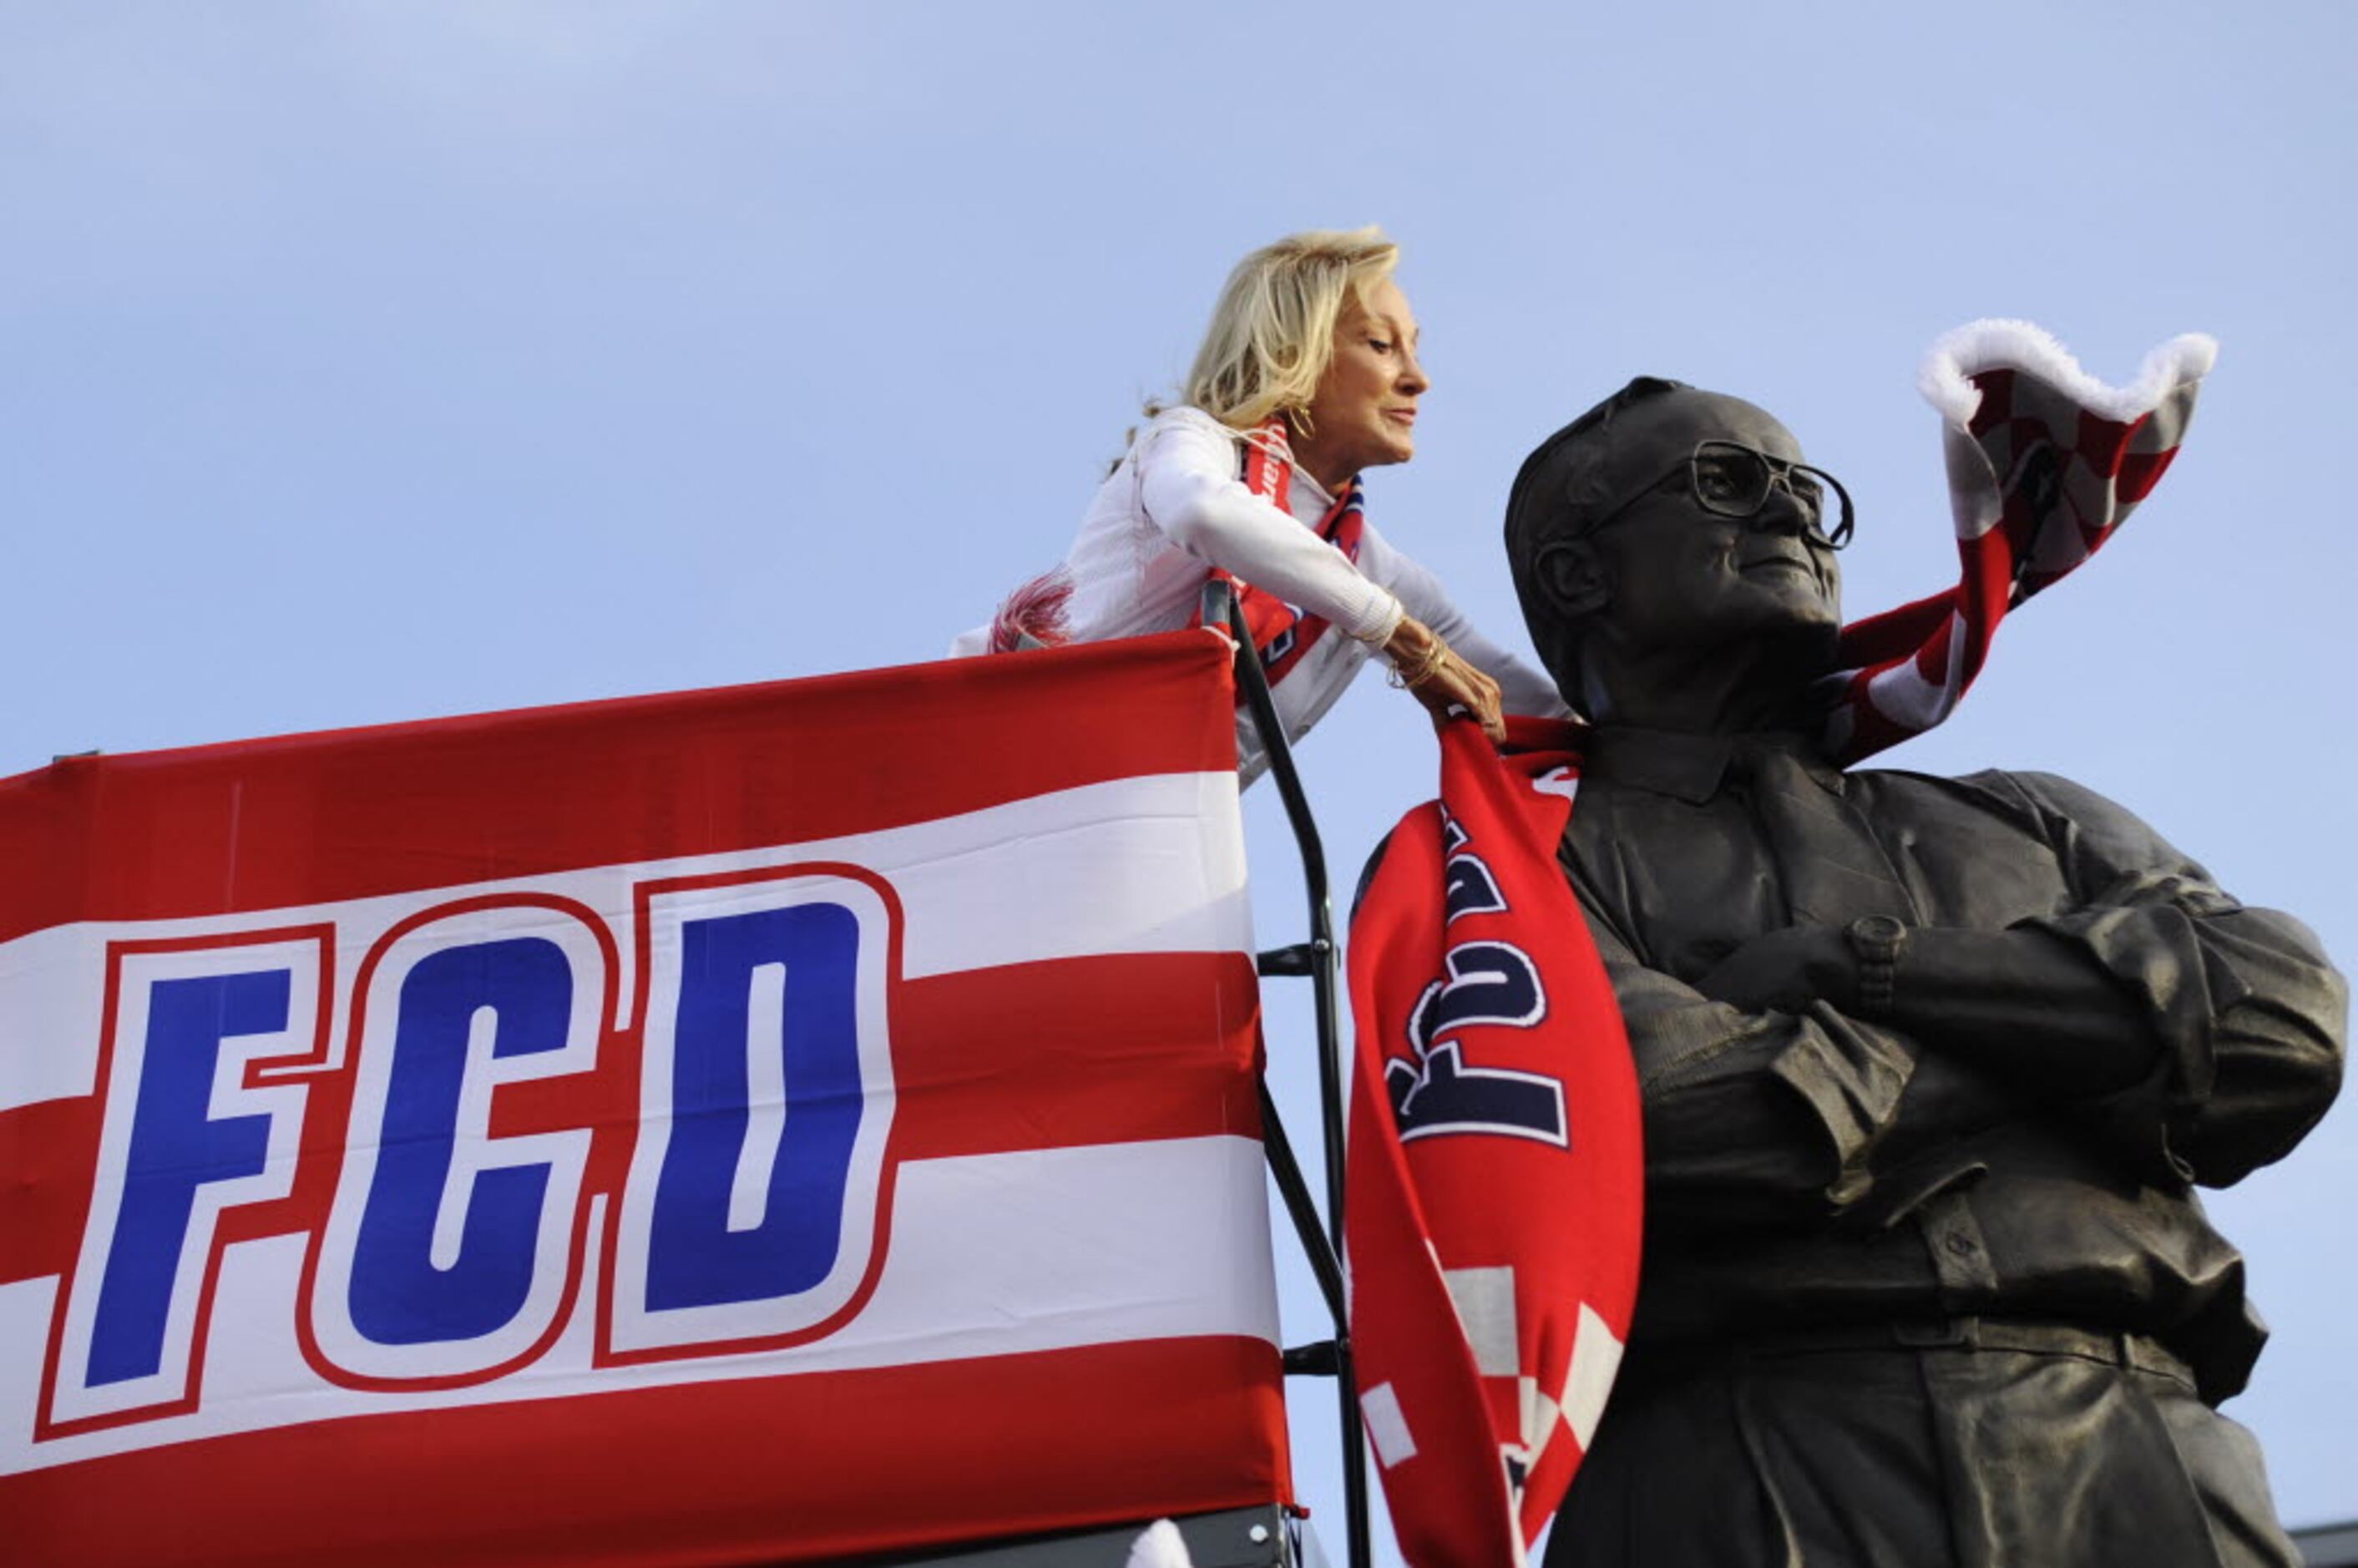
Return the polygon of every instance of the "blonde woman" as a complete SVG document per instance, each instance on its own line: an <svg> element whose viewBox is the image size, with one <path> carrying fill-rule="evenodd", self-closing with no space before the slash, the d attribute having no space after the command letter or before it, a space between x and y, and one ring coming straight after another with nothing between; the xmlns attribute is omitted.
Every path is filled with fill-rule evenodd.
<svg viewBox="0 0 2358 1568"><path fill-rule="evenodd" d="M1248 255L1228 277L1177 407L1154 408L1092 502L1063 566L1013 595L997 620L956 640L954 655L1148 633L1190 625L1206 580L1217 572L1235 579L1290 740L1299 740L1335 702L1375 651L1383 653L1400 684L1436 716L1462 707L1498 738L1502 710L1552 715L1564 711L1551 679L1474 631L1430 573L1390 545L1366 519L1358 479L1364 470L1411 459L1418 405L1429 384L1418 358L1418 325L1393 276L1398 247L1374 228L1298 232ZM1239 724L1240 772L1249 783L1266 763L1249 722Z"/></svg>

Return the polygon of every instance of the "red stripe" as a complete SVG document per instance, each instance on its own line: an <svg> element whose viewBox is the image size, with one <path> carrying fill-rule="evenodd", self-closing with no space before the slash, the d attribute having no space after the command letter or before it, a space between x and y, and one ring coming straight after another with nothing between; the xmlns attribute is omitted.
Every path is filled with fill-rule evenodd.
<svg viewBox="0 0 2358 1568"><path fill-rule="evenodd" d="M1231 1133L1258 1138L1258 991L1250 957L1239 953L1172 953L1059 959L902 981L889 1004L897 1089L892 1152L898 1160ZM65 1274L80 1248L101 1128L95 1096L0 1111L0 1282ZM601 1070L503 1087L494 1098L492 1132L500 1137L583 1127L596 1129L588 1189L619 1193L640 1119L635 1052L615 1037L600 1051ZM323 1222L345 1141L341 1115L351 1098L347 1074L313 1078L296 1194L280 1203L247 1206L223 1216L223 1240L305 1231Z"/></svg>
<svg viewBox="0 0 2358 1568"><path fill-rule="evenodd" d="M1982 393L1981 400L1968 426L1969 432L1978 438L1994 427L2013 417L2013 395L2016 373L2012 369L1997 368L1984 371L1971 377L1970 382Z"/></svg>
<svg viewBox="0 0 2358 1568"><path fill-rule="evenodd" d="M837 676L62 762L0 783L0 940L72 920L157 918L264 910L606 864L732 851L888 827L1116 777L1234 768L1233 694L1225 643L1196 632Z"/></svg>
<svg viewBox="0 0 2358 1568"><path fill-rule="evenodd" d="M2117 501L2123 511L2141 503L2156 485L2175 458L2178 449L2174 446L2151 452L2130 451L2124 456L2117 491Z"/></svg>
<svg viewBox="0 0 2358 1568"><path fill-rule="evenodd" d="M0 1113L0 1283L63 1274L74 1260L84 1227L100 1133L99 1101L95 1096L40 1103Z"/></svg>
<svg viewBox="0 0 2358 1568"><path fill-rule="evenodd" d="M1242 954L1168 954L1016 965L907 982L894 1020L895 1069L907 1118L896 1130L895 1152L903 1159L1082 1144L1236 1133L1259 1138L1260 1130L1254 1076L1259 996L1250 958Z"/></svg>
<svg viewBox="0 0 2358 1568"><path fill-rule="evenodd" d="M0 1478L1 1562L157 1567L200 1564L473 1565L797 1563L1280 1501L1290 1496L1277 1352L1260 1339L1208 1336L873 1370L822 1373L370 1417L229 1436Z"/></svg>
<svg viewBox="0 0 2358 1568"><path fill-rule="evenodd" d="M2073 451L2094 473L2109 479L2117 473L2123 455L2138 424L2143 424L2143 417L2127 424L2107 418L2082 406L2075 424Z"/></svg>
<svg viewBox="0 0 2358 1568"><path fill-rule="evenodd" d="M1894 665L1915 654L1928 639L1944 632L1957 599L1957 589L1952 588L1892 610L1842 627L1837 656L1846 668Z"/></svg>

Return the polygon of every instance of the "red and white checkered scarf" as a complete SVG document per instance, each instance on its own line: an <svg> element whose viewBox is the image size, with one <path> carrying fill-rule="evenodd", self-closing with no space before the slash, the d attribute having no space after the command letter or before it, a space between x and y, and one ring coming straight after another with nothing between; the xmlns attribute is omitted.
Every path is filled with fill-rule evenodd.
<svg viewBox="0 0 2358 1568"><path fill-rule="evenodd" d="M2093 556L2152 490L2175 456L2217 344L2205 335L2183 335L2149 352L2133 382L2117 389L2095 381L2050 335L2028 322L1985 319L1946 334L1930 351L1919 382L1924 395L1942 416L1949 492L1963 571L1957 587L1843 629L1826 730L1829 752L1847 765L1942 722L1978 674L2001 618Z"/></svg>
<svg viewBox="0 0 2358 1568"><path fill-rule="evenodd" d="M1223 570L1214 570L1213 578L1230 582L1271 685L1281 682L1332 624L1324 617L1310 613ZM1260 426L1243 440L1240 478L1250 491L1288 514L1294 466L1284 419L1276 416ZM1362 489L1355 475L1334 499L1314 530L1319 536L1356 564L1365 524Z"/></svg>

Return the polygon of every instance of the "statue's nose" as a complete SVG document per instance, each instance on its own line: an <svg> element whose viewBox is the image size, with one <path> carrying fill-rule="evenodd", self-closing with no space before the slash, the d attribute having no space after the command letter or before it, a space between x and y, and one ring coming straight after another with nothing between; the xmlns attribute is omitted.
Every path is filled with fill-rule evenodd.
<svg viewBox="0 0 2358 1568"><path fill-rule="evenodd" d="M1772 478L1768 493L1753 520L1753 526L1760 531L1800 535L1808 531L1814 522L1812 512L1792 492L1789 476L1779 475Z"/></svg>

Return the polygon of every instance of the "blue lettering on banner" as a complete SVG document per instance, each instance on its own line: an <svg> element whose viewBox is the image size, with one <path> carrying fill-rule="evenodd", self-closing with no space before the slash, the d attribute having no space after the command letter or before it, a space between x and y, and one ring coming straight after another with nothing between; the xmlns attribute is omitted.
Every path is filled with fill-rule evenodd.
<svg viewBox="0 0 2358 1568"><path fill-rule="evenodd" d="M654 1192L646 1276L646 1307L652 1311L775 1300L808 1291L828 1279L843 1244L847 1188L866 1102L859 1034L860 920L843 904L821 902L686 922L680 927L681 979L673 1045L674 1119ZM783 1088L783 1117L754 1100L753 1065L766 1054L763 1078ZM765 984L775 1005L753 1006Z"/></svg>
<svg viewBox="0 0 2358 1568"><path fill-rule="evenodd" d="M206 1184L257 1175L265 1170L271 1118L262 1113L217 1119L207 1115L224 1041L233 1037L281 1033L288 1025L292 976L287 969L161 979L150 987L146 1030L118 1216L108 1247L93 1315L86 1382L91 1388L155 1375L161 1369L167 1330L198 1192Z"/></svg>
<svg viewBox="0 0 2358 1568"><path fill-rule="evenodd" d="M643 1011L624 1033L610 917L554 895L498 895L428 906L378 932L340 1002L323 995L335 971L333 925L139 938L106 949L104 1110L81 1248L54 1308L35 1442L197 1409L218 1280L246 1303L258 1276L222 1262L238 1243L308 1235L295 1334L304 1360L324 1379L350 1388L453 1387L503 1377L548 1353L589 1287L603 1295L595 1359L688 1357L824 1334L858 1309L882 1265L894 1106L888 1004L899 909L882 879L833 865L637 884ZM604 1096L636 1066L641 1098L629 1123L609 1120ZM503 1098L528 1083L554 1091L520 1096L508 1130L492 1130ZM596 1204L613 1206L600 1249Z"/></svg>
<svg viewBox="0 0 2358 1568"><path fill-rule="evenodd" d="M413 1345L475 1339L506 1325L525 1308L532 1288L535 1249L550 1176L546 1162L476 1171L453 1191L453 1162L472 1035L488 1028L491 1057L504 1058L564 1049L568 1043L574 979L563 948L542 937L516 937L448 948L421 958L403 979L377 1163L354 1243L348 1303L352 1325L368 1339L382 1345ZM436 1229L446 1202L462 1206L453 1256L437 1257Z"/></svg>

